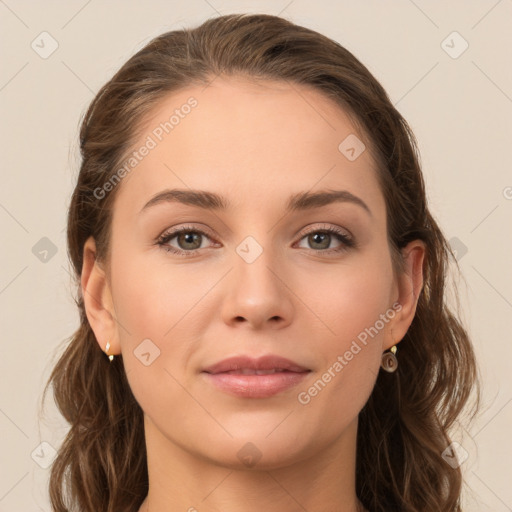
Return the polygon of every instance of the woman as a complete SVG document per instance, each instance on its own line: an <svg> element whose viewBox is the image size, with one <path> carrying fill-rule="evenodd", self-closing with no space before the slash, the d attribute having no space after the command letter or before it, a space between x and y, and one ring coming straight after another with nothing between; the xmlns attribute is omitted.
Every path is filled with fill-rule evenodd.
<svg viewBox="0 0 512 512"><path fill-rule="evenodd" d="M68 247L76 276L81 323L51 375L55 401L71 427L51 470L50 497L55 511L73 510L114 512L215 511L461 511L462 478L459 464L446 463L456 455L448 433L477 384L475 358L466 330L445 304L445 273L452 252L428 209L415 138L379 83L353 55L337 43L313 31L271 15L228 15L209 20L198 28L163 33L132 57L98 93L82 122L80 138L83 159L68 218Z"/></svg>

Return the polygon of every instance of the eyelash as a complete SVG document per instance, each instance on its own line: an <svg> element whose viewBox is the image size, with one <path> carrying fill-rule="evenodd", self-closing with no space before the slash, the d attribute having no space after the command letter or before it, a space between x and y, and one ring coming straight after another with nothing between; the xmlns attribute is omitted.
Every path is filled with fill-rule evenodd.
<svg viewBox="0 0 512 512"><path fill-rule="evenodd" d="M188 257L193 256L202 249L196 249L188 251L180 250L166 244L171 240L181 233L188 233L192 232L206 237L212 239L209 235L203 231L192 226L184 226L170 232L165 232L157 238L156 243L166 251L171 253ZM332 249L322 250L317 250L311 249L312 251L325 254L340 253L356 247L356 242L339 229L331 226L320 229L315 229L305 233L301 237L299 241L309 235L318 233L334 235L342 244L340 247Z"/></svg>

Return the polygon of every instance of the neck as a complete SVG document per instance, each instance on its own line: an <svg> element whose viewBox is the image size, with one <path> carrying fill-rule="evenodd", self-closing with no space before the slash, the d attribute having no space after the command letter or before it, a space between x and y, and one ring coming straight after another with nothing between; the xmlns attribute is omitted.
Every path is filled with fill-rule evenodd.
<svg viewBox="0 0 512 512"><path fill-rule="evenodd" d="M355 494L355 454L357 427L357 419L345 429L341 436L322 451L314 453L286 466L262 469L242 468L234 463L231 467L217 465L171 442L163 436L151 421L145 416L145 431L148 463L149 493L138 512L172 512L177 511L200 512L262 512L295 512L302 509L311 512L365 512Z"/></svg>

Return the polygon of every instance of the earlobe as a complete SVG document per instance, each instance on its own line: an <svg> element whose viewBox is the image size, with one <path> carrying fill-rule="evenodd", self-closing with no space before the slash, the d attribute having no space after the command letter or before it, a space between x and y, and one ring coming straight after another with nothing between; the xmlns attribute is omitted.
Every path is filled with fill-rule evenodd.
<svg viewBox="0 0 512 512"><path fill-rule="evenodd" d="M396 316L392 327L393 339L390 346L397 343L404 337L414 318L418 301L423 285L423 267L426 251L426 247L423 241L416 240L409 243L406 247L402 249L402 256L404 264L404 271L397 277L398 293L398 297L397 301L400 305L400 311Z"/></svg>
<svg viewBox="0 0 512 512"><path fill-rule="evenodd" d="M110 342L109 354L120 354L120 349L117 326L114 318L113 303L109 284L105 272L101 267L96 258L96 247L94 237L89 237L84 245L83 254L83 263L81 277L81 286L83 299L87 317L101 350L105 351L106 344Z"/></svg>

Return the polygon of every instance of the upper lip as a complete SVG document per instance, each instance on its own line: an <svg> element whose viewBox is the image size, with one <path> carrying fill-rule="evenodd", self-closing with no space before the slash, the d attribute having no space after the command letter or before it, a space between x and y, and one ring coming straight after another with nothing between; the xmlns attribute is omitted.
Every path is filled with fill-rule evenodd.
<svg viewBox="0 0 512 512"><path fill-rule="evenodd" d="M274 369L279 370L286 370L296 372L303 372L310 371L309 369L291 360L275 355L268 355L257 358L255 358L248 356L236 356L225 359L210 366L204 369L203 372L215 374L229 371L247 369L260 370L270 370Z"/></svg>

